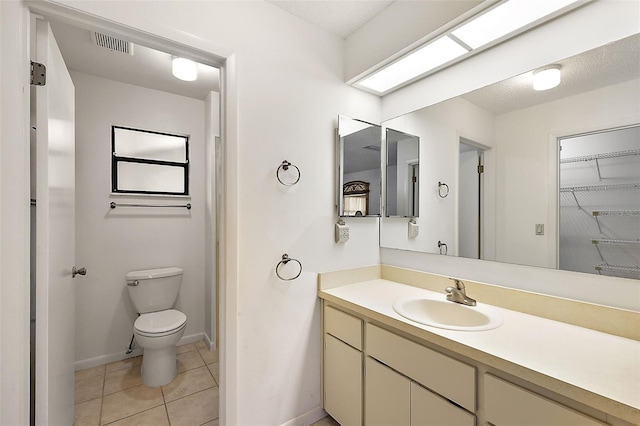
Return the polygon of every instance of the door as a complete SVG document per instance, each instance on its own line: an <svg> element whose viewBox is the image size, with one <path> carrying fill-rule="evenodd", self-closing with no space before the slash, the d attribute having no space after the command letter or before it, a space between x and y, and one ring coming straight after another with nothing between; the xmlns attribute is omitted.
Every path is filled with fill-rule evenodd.
<svg viewBox="0 0 640 426"><path fill-rule="evenodd" d="M481 249L482 242L481 235L481 219L482 211L481 207L482 193L482 161L483 151L472 145L467 144L461 141L460 143L459 166L459 176L458 221L458 256L462 257L480 259L482 254Z"/></svg>
<svg viewBox="0 0 640 426"><path fill-rule="evenodd" d="M411 400L410 389L411 381L406 377L399 374L370 357L366 357L365 390L365 426L410 426L411 409L410 404Z"/></svg>
<svg viewBox="0 0 640 426"><path fill-rule="evenodd" d="M325 333L324 374L324 408L341 426L362 426L362 353L330 335Z"/></svg>
<svg viewBox="0 0 640 426"><path fill-rule="evenodd" d="M74 289L71 270L74 264L75 248L75 158L74 87L48 23L41 19L36 19L36 32L35 61L44 64L47 70L46 85L35 87L36 138L36 333L36 404L35 421L37 425L73 425L74 381Z"/></svg>

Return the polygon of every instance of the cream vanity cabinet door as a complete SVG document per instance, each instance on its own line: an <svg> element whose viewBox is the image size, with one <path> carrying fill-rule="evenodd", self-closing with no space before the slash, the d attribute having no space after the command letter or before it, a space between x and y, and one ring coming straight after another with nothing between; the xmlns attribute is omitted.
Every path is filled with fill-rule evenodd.
<svg viewBox="0 0 640 426"><path fill-rule="evenodd" d="M447 400L412 382L411 385L411 426L475 426L475 416L461 408L456 406Z"/></svg>
<svg viewBox="0 0 640 426"><path fill-rule="evenodd" d="M592 418L503 380L489 374L485 374L484 381L485 414L487 421L496 426L573 426L601 426L605 424Z"/></svg>
<svg viewBox="0 0 640 426"><path fill-rule="evenodd" d="M337 421L343 426L362 426L362 384L363 377L362 356L362 320L331 307L324 307L324 364L323 375L324 397L324 409Z"/></svg>
<svg viewBox="0 0 640 426"><path fill-rule="evenodd" d="M365 393L364 418L366 426L410 426L411 404L411 381L407 378L369 357L365 358Z"/></svg>

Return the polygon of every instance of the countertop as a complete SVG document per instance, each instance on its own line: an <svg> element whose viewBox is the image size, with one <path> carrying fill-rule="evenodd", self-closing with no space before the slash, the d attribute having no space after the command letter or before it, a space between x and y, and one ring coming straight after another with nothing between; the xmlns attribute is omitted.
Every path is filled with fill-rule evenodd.
<svg viewBox="0 0 640 426"><path fill-rule="evenodd" d="M640 342L560 322L497 307L492 307L502 315L504 323L496 329L484 331L455 331L428 326L406 319L395 312L392 307L394 301L400 298L415 296L440 297L445 301L445 294L382 279L376 279L318 291L319 297L415 336L512 375L634 424L640 424Z"/></svg>

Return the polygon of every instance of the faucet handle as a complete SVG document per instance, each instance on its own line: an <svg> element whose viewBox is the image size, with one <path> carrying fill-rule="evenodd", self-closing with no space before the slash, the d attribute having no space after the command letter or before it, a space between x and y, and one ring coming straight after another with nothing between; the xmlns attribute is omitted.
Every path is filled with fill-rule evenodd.
<svg viewBox="0 0 640 426"><path fill-rule="evenodd" d="M465 289L465 285L464 284L461 280L454 278L448 278L456 283L455 284L455 285L458 290L463 290Z"/></svg>

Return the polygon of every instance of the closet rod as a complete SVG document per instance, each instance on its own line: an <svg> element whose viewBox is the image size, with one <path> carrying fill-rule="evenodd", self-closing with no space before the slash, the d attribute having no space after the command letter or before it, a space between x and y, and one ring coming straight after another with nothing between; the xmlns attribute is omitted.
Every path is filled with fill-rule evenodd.
<svg viewBox="0 0 640 426"><path fill-rule="evenodd" d="M595 269L600 275L601 271L619 272L623 272L640 274L640 267L634 266L613 265L607 264L600 264L594 266Z"/></svg>
<svg viewBox="0 0 640 426"><path fill-rule="evenodd" d="M109 208L114 209L117 207L152 207L175 208L184 208L191 209L192 205L189 203L181 205L147 204L137 204L119 203L111 202Z"/></svg>
<svg viewBox="0 0 640 426"><path fill-rule="evenodd" d="M597 217L598 216L636 216L640 215L640 210L600 210L596 211L592 211L592 215Z"/></svg>
<svg viewBox="0 0 640 426"><path fill-rule="evenodd" d="M640 244L640 240L626 240L610 239L602 238L600 239L592 239L592 243L597 245L598 244L620 245L638 245Z"/></svg>
<svg viewBox="0 0 640 426"><path fill-rule="evenodd" d="M597 160L602 159L623 157L627 156L640 155L640 149L636 149L634 150L630 150L599 154L588 155L582 156L565 158L560 160L560 164L579 162L583 162Z"/></svg>

